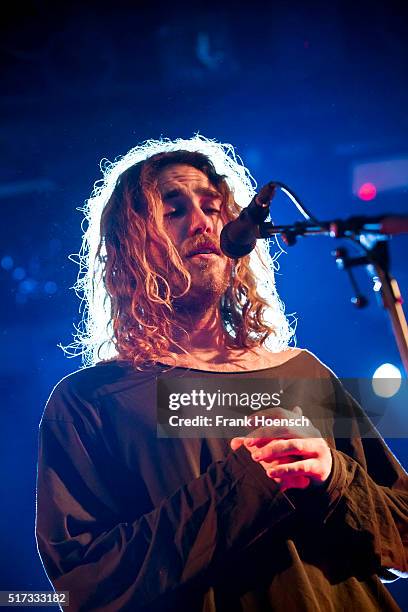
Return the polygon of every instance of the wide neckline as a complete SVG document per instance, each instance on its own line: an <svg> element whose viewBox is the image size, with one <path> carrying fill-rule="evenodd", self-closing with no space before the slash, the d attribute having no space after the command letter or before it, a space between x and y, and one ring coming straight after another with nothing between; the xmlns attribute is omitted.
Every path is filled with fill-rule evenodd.
<svg viewBox="0 0 408 612"><path fill-rule="evenodd" d="M196 368L183 366L174 366L160 362L156 362L156 365L173 370L181 370L199 372L203 372L211 374L246 374L251 373L264 372L278 368L282 367L292 362L296 359L307 353L307 351L302 348L298 354L279 364L265 368L254 370L239 370L235 371L231 370L209 370L200 368Z"/></svg>

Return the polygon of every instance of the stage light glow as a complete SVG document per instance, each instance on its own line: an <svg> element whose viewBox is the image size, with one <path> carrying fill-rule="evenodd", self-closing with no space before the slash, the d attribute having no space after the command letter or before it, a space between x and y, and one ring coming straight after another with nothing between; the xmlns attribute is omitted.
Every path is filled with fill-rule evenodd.
<svg viewBox="0 0 408 612"><path fill-rule="evenodd" d="M375 292L379 292L380 291L382 287L382 283L379 277L378 276L374 276L373 279L373 289Z"/></svg>
<svg viewBox="0 0 408 612"><path fill-rule="evenodd" d="M26 272L24 268L20 267L16 267L14 270L12 275L15 280L21 280L25 278L26 274Z"/></svg>
<svg viewBox="0 0 408 612"><path fill-rule="evenodd" d="M384 363L375 370L372 381L372 386L374 391L377 396L385 398L389 398L395 395L399 390L401 386L401 372L397 367L389 363Z"/></svg>
<svg viewBox="0 0 408 612"><path fill-rule="evenodd" d="M57 284L53 281L47 281L44 285L44 292L48 294L49 295L55 294L57 290Z"/></svg>
<svg viewBox="0 0 408 612"><path fill-rule="evenodd" d="M358 196L361 200L368 201L372 200L376 197L377 193L377 189L375 185L374 184L370 182L365 182L367 183L363 183L358 189L358 193L357 191Z"/></svg>
<svg viewBox="0 0 408 612"><path fill-rule="evenodd" d="M393 190L406 190L408 183L408 157L401 158L386 158L379 160L355 164L353 169L352 188L353 193L359 197L359 190L366 184L370 185L370 191L374 185L377 193L385 192Z"/></svg>
<svg viewBox="0 0 408 612"><path fill-rule="evenodd" d="M12 269L14 264L13 260L11 256L4 256L1 260L0 264L3 269L6 270L10 270Z"/></svg>
<svg viewBox="0 0 408 612"><path fill-rule="evenodd" d="M38 283L35 280L28 278L24 280L19 284L19 292L22 294L26 294L26 295L34 292Z"/></svg>

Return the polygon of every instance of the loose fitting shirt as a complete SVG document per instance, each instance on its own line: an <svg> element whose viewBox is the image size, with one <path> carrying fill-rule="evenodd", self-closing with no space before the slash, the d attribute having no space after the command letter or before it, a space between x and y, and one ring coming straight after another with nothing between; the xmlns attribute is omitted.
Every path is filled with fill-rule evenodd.
<svg viewBox="0 0 408 612"><path fill-rule="evenodd" d="M333 374L310 353L303 351L286 363L264 370L228 375L238 377L324 379L332 385L333 432L336 428L336 406L341 404L350 416L350 437L327 437L333 458L333 468L326 486L281 492L278 485L266 476L263 467L252 460L246 448L231 452L229 440L217 438L202 439L158 438L156 426L156 380L167 375L168 367L158 364L145 371L136 371L129 362L109 361L79 371L63 379L53 391L45 409L40 428L37 503L37 538L39 551L48 576L57 590L70 592L70 611L93 610L108 612L148 610L199 612L249 612L266 611L289 612L391 611L399 609L380 579L396 576L389 570L408 571L406 551L408 507L407 475L379 435L361 438L358 431L362 411ZM186 369L174 368L171 376L185 375ZM215 372L199 372L199 376L221 376Z"/></svg>

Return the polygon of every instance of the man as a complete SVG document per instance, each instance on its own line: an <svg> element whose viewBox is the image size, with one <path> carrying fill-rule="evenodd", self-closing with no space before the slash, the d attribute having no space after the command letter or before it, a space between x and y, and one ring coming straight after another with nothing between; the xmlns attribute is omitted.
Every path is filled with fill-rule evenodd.
<svg viewBox="0 0 408 612"><path fill-rule="evenodd" d="M70 610L178 610L247 611L268 610L336 611L399 610L381 581L408 570L405 548L408 506L407 475L369 424L371 436L361 440L359 408L330 371L308 352L287 347L292 334L274 286L269 254L262 244L252 256L232 261L221 253L218 240L222 228L254 194L249 175L234 155L232 148L198 137L184 141L149 141L106 169L104 184L96 188L85 209L88 222L77 289L83 291L88 306L86 324L78 339L91 366L63 379L53 391L41 422L38 481L37 537L39 550L49 577L56 589L70 592ZM316 427L306 434L291 425L278 435L255 432L245 438L157 438L155 387L158 378L183 377L191 371L209 379L227 374L238 381L249 376L260 380L306 379L330 385L334 432L337 426L336 406L347 411L350 436L322 438ZM309 401L307 397L288 408L299 415Z"/></svg>

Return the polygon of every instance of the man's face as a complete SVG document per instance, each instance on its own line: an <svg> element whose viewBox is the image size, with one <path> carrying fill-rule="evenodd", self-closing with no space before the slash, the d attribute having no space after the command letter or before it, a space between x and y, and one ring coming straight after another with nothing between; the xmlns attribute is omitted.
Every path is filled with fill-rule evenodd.
<svg viewBox="0 0 408 612"><path fill-rule="evenodd" d="M219 249L219 236L224 223L222 216L222 198L205 174L192 166L181 164L165 167L158 175L158 187L163 203L164 228L179 254L192 279L190 292L181 300L184 305L190 304L201 305L215 303L225 292L230 282L231 262Z"/></svg>

